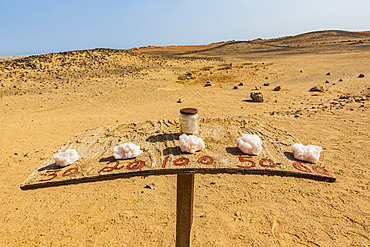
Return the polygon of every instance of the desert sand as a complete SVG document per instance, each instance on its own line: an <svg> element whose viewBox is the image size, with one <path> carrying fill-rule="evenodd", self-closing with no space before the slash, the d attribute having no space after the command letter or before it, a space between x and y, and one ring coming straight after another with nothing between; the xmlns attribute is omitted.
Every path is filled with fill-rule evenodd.
<svg viewBox="0 0 370 247"><path fill-rule="evenodd" d="M1 130L0 147L1 194L0 203L0 246L174 246L176 222L176 175L136 177L22 191L19 185L76 134L90 129L148 120L177 119L181 108L196 107L203 118L227 118L232 117L271 123L284 129L302 142L323 147L320 160L336 177L336 182L332 183L291 177L227 174L207 175L197 174L195 178L195 192L192 246L370 246L369 168L370 134L369 128L370 70L370 34L366 32L323 31L270 40L235 41L196 47L145 48L132 50L99 49L30 56L13 59L0 59L0 126ZM264 102L251 102L250 92L262 92ZM322 92L309 90L316 86L321 86ZM156 189L144 188L148 185L154 184ZM280 91L273 91L278 86L282 87Z"/></svg>

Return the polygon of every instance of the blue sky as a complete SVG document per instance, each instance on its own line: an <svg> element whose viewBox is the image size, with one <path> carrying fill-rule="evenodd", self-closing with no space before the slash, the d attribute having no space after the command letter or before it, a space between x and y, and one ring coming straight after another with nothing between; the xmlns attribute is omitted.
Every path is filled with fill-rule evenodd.
<svg viewBox="0 0 370 247"><path fill-rule="evenodd" d="M95 48L101 47L122 49L152 45L170 45L203 44L221 41L234 40L249 40L257 38L271 38L297 34L317 30L351 30L355 31L370 30L370 0L364 0L227 0L120 0L0 0L0 56L35 54Z"/></svg>

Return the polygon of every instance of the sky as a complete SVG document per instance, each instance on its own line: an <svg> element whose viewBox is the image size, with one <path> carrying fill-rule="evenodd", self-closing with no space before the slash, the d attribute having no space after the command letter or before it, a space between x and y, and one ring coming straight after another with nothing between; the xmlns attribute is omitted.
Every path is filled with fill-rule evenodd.
<svg viewBox="0 0 370 247"><path fill-rule="evenodd" d="M237 40L252 40L258 38L273 38L304 33L312 31L327 30L370 31L370 0L34 0L0 0L0 56L7 56L37 54L75 50L101 48L110 48L125 49L152 45L163 46L172 45L205 44L222 41Z"/></svg>

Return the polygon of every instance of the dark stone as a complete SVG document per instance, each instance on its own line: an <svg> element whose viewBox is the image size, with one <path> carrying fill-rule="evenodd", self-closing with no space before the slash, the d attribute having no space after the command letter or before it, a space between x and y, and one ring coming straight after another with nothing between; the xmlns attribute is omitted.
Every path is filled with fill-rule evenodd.
<svg viewBox="0 0 370 247"><path fill-rule="evenodd" d="M263 86L269 86L271 84L269 83L264 83Z"/></svg>
<svg viewBox="0 0 370 247"><path fill-rule="evenodd" d="M258 92L252 92L250 95L251 98L253 102L262 102L264 101L262 93Z"/></svg>
<svg viewBox="0 0 370 247"><path fill-rule="evenodd" d="M239 86L243 86L244 84L243 83L239 83L238 87Z"/></svg>
<svg viewBox="0 0 370 247"><path fill-rule="evenodd" d="M327 90L324 86L320 85L318 86L316 86L310 89L311 92L325 92Z"/></svg>
<svg viewBox="0 0 370 247"><path fill-rule="evenodd" d="M364 78L365 77L364 74L360 74L359 73L358 78Z"/></svg>
<svg viewBox="0 0 370 247"><path fill-rule="evenodd" d="M275 91L280 91L281 90L281 86L277 86L272 90Z"/></svg>
<svg viewBox="0 0 370 247"><path fill-rule="evenodd" d="M156 185L153 183L147 185L143 188L151 189L154 190L158 188L154 186Z"/></svg>
<svg viewBox="0 0 370 247"><path fill-rule="evenodd" d="M238 89L238 87L236 86L234 86L233 89Z"/></svg>
<svg viewBox="0 0 370 247"><path fill-rule="evenodd" d="M212 86L212 84L208 83L207 83L203 86L206 87Z"/></svg>
<svg viewBox="0 0 370 247"><path fill-rule="evenodd" d="M332 74L329 72L325 75L330 76Z"/></svg>

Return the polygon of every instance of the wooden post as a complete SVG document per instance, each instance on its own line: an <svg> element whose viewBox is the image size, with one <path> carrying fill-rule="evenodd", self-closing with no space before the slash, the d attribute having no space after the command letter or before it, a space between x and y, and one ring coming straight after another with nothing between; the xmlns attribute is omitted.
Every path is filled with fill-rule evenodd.
<svg viewBox="0 0 370 247"><path fill-rule="evenodd" d="M194 173L185 173L183 174L177 174L177 202L176 225L176 247L189 247L191 242L191 231L193 216L194 187Z"/></svg>

